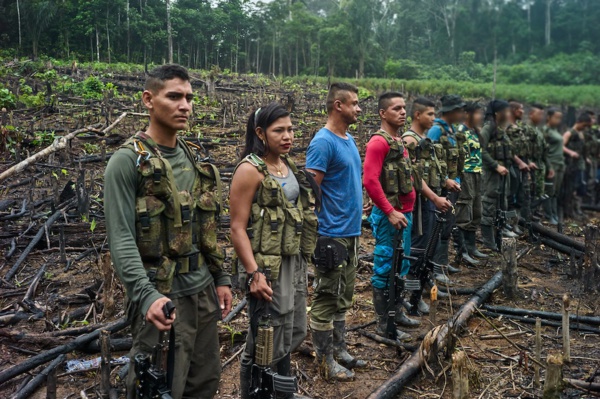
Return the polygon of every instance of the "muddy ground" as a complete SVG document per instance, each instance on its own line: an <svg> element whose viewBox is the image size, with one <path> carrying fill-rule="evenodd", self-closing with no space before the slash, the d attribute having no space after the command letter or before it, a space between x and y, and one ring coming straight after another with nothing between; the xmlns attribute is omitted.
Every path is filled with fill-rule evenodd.
<svg viewBox="0 0 600 399"><path fill-rule="evenodd" d="M81 175L89 198L89 214L83 217L74 209L50 226L11 279L2 280L0 288L0 371L73 338L58 337L51 342L21 338L17 332L28 335L61 331L109 322L123 316L123 291L113 275L102 268L102 260L107 251L102 204L103 156L112 152L130 135L145 128L148 119L136 114L125 117L106 137L92 132L72 141L67 150L60 151L0 183L0 249L3 253L0 263L0 277L13 267L55 205L61 203L61 193ZM205 147L206 153L221 170L226 187L244 139L245 120L251 109L277 99L292 107L297 133L295 160L302 165L303 152L313 135L325 122L323 87L310 84L287 84L258 77L220 76L215 93L207 93L199 82L194 87L199 94L190 131ZM19 109L1 114L0 172L52 143L51 131L58 137L80 127L96 124L102 129L124 112L144 113L136 96L143 84L142 76L103 77L119 87L119 97L89 100L66 94L59 96L52 106ZM456 350L463 350L469 355L471 398L540 398L541 390L533 387L533 325L506 319L489 319L495 327L476 314L458 337ZM507 301L499 289L487 304L560 312L563 294L570 294L572 311L584 315L600 315L600 301L596 295L583 293L580 281L569 276L569 260L566 256L523 239L519 241L517 251L527 248L528 252L519 262L519 299ZM355 382L329 384L317 375L309 334L300 352L293 355L292 362L303 393L315 398L365 398L393 374L410 354L375 342L353 330L347 335L351 353L368 360L369 368L357 370ZM246 312L242 311L232 322L220 326L221 358L225 365L218 398L238 398L239 358L230 359L243 345L247 323ZM565 377L584 380L600 373L600 341L598 335L571 330L571 363L565 366ZM354 303L346 321L349 327L374 321L369 278L372 266L368 256L372 252L373 241L368 228L364 228L360 251L361 256ZM441 354L438 364L430 364L431 371L425 370L400 394L401 398L450 398L452 389L449 361ZM99 375L94 371L66 373L62 366L58 372L58 398L69 398L98 396ZM497 271L501 260L497 256L476 268L461 267L462 273L452 276L458 287L480 287ZM373 97L362 99L365 112L354 132L363 151L369 133L377 127ZM439 301L436 325L444 323L469 297L453 295ZM562 347L561 328L543 327L542 360ZM42 368L36 368L31 373L18 376L0 386L0 397L7 397ZM568 221L565 233L582 241L582 229L595 215L587 213L583 219ZM45 264L45 269L31 302L23 301L34 277ZM432 326L428 318L423 318L422 326L410 332L416 345ZM67 359L92 359L98 354L77 351L69 354ZM565 389L564 398L592 397L578 390ZM225 227L219 236L230 257L232 250ZM16 323L8 320L17 309L26 317ZM117 378L120 366L112 372L113 383L122 390L123 385ZM510 336L513 345L505 339L488 339L499 334L497 329ZM43 385L32 397L45 398L47 388ZM244 297L237 287L234 291L234 305ZM128 330L115 334L113 338L128 337ZM33 76L25 76L31 85L37 84ZM60 253L62 229L65 251ZM9 75L7 85L17 84ZM90 72L80 71L80 80ZM126 352L114 352L115 358ZM365 329L373 333L374 326Z"/></svg>

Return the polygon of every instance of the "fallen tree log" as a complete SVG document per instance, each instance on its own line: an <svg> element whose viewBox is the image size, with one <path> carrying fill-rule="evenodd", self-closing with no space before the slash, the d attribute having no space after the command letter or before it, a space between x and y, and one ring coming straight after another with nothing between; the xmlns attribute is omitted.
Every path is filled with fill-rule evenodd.
<svg viewBox="0 0 600 399"><path fill-rule="evenodd" d="M567 245L562 244L552 239L545 237L540 237L540 242L545 245L562 253L580 259L584 257L584 253L574 248Z"/></svg>
<svg viewBox="0 0 600 399"><path fill-rule="evenodd" d="M535 318L532 318L521 316L505 314L487 311L482 312L486 317L495 318L504 318L519 321L523 323L530 324L535 324L536 322ZM600 329L592 327L578 323L574 323L570 324L570 330L576 330L580 332L590 333L595 334L600 334ZM541 323L546 326L562 328L562 322L550 320L541 319Z"/></svg>
<svg viewBox="0 0 600 399"><path fill-rule="evenodd" d="M538 233L559 243L573 248L580 252L585 252L585 244L558 232L545 227L539 223L535 222L531 224L534 232ZM524 219L520 218L519 223L520 225L525 226L526 223Z"/></svg>
<svg viewBox="0 0 600 399"><path fill-rule="evenodd" d="M600 392L600 383L596 383L584 381L573 379L564 379L564 382L574 387L583 389L588 391L595 392Z"/></svg>
<svg viewBox="0 0 600 399"><path fill-rule="evenodd" d="M106 326L96 330L89 334L83 335L64 345L60 346L39 354L7 369L0 371L0 384L2 384L18 375L22 374L51 360L62 354L66 354L81 347L98 338L101 330L107 330L113 333L121 330L129 325L129 321L125 319L120 319Z"/></svg>
<svg viewBox="0 0 600 399"><path fill-rule="evenodd" d="M425 367L428 361L437 355L438 351L446 347L448 335L452 333L450 329L455 330L464 326L475 310L478 307L489 298L493 291L500 287L502 280L502 272L499 271L470 298L446 324L437 327L430 331L421 344L405 362L400 367L396 373L369 396L369 399L389 399L396 398L406 384Z"/></svg>
<svg viewBox="0 0 600 399"><path fill-rule="evenodd" d="M543 319L562 321L562 314L550 312L533 310L526 309L514 308L503 306L483 305L481 308L492 312L505 314L522 316L539 317ZM581 316L573 314L569 316L570 322L579 322L596 326L600 326L600 317L586 316Z"/></svg>
<svg viewBox="0 0 600 399"><path fill-rule="evenodd" d="M63 353L53 361L37 375L33 378L20 390L12 395L10 399L23 399L27 398L32 395L35 391L46 379L51 372L52 372L64 362L66 357Z"/></svg>

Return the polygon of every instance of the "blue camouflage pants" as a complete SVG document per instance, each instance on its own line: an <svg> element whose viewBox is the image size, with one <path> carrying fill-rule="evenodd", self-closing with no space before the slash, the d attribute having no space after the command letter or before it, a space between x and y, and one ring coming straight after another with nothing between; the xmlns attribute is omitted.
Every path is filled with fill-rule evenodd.
<svg viewBox="0 0 600 399"><path fill-rule="evenodd" d="M394 249L394 242L399 231L390 223L386 215L378 207L374 207L368 219L372 227L372 233L375 240L373 274L371 281L374 288L383 289L387 288L389 280L389 274L392 266ZM410 255L412 223L412 213L404 214L408 222L407 227L402 230L403 247L405 255ZM400 275L404 276L409 273L410 265L410 260L403 260Z"/></svg>

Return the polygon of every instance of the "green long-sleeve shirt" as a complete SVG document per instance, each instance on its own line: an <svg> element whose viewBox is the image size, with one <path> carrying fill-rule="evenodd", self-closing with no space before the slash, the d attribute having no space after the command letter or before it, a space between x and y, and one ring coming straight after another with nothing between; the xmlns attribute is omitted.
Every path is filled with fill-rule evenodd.
<svg viewBox="0 0 600 399"><path fill-rule="evenodd" d="M553 166L557 167L561 167L565 165L564 155L563 148L563 137L561 133L557 130L553 128L546 126L544 129L544 135L546 139L548 146L548 159Z"/></svg>
<svg viewBox="0 0 600 399"><path fill-rule="evenodd" d="M116 272L124 285L128 296L134 303L138 304L144 316L151 304L162 296L155 288L147 276L136 243L135 214L136 216L136 197L143 196L142 177L138 172L136 166L137 154L125 147L115 152L105 170L104 202L108 240L112 259ZM196 271L175 276L171 292L168 296L172 298L178 298L199 293L214 281L216 286L231 285L229 275L223 272L217 275L211 275L208 266L203 266ZM175 148L159 146L162 156L171 164L178 191L192 192L195 175L195 168L183 149L179 145Z"/></svg>

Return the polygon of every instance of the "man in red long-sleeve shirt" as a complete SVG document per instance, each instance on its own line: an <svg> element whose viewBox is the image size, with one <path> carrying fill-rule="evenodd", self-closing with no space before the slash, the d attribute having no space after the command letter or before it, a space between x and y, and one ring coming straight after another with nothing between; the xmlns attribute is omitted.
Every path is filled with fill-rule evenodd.
<svg viewBox="0 0 600 399"><path fill-rule="evenodd" d="M409 154L398 135L398 131L406 122L406 104L402 94L391 92L379 96L379 113L381 120L381 128L371 138L367 145L364 164L363 184L374 205L368 221L371 223L375 240L373 275L371 279L373 287L373 300L378 319L377 334L385 335L389 306L396 306L396 324L408 327L418 326L421 322L408 318L404 313L401 299L395 304L388 303L388 282L393 260L394 242L398 234L402 234L403 244L405 254L410 254L412 216L416 195L412 178ZM422 181L422 193L440 209L445 210L451 205L445 199L437 196ZM404 261L400 275L404 276L409 272L410 262ZM411 338L408 334L398 331L398 339L405 340Z"/></svg>

